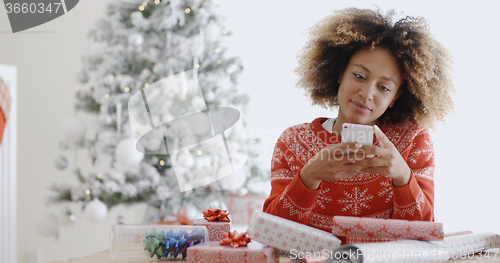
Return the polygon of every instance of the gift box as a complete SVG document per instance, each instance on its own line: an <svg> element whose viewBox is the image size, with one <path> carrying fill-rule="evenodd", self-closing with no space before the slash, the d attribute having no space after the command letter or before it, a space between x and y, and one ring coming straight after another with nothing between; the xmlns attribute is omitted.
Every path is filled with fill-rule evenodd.
<svg viewBox="0 0 500 263"><path fill-rule="evenodd" d="M500 248L500 235L495 233L485 232L486 233L470 234L465 234L453 235L449 237L444 238L444 241L439 243L437 242L432 242L437 245L447 253L449 254L449 258L455 259L459 258L463 258L469 255L477 253L492 248ZM498 252L492 255L492 259Z"/></svg>
<svg viewBox="0 0 500 263"><path fill-rule="evenodd" d="M340 246L341 242L338 238L327 232L286 219L263 212L259 210L254 210L247 233L250 238L276 248L279 249L296 253L301 252L319 252L325 249L334 249Z"/></svg>
<svg viewBox="0 0 500 263"><path fill-rule="evenodd" d="M110 236L110 257L117 260L128 259L140 255L147 259L152 257L159 258L186 258L187 247L196 245L196 244L208 241L208 232L206 227L200 226L175 226L157 225L153 226L149 225L115 225L111 227Z"/></svg>
<svg viewBox="0 0 500 263"><path fill-rule="evenodd" d="M223 233L227 233L230 232L230 224L229 222L217 221L208 221L205 219L198 219L193 222L193 225L198 226L204 226L208 229L209 241L219 241L223 239L224 238Z"/></svg>
<svg viewBox="0 0 500 263"><path fill-rule="evenodd" d="M357 237L347 236L346 239L345 244L367 243L382 242L397 241L397 239L383 238L377 238L361 237Z"/></svg>
<svg viewBox="0 0 500 263"><path fill-rule="evenodd" d="M463 259L467 258L472 259L478 259L483 258L495 261L495 254L474 255L477 253L492 248L500 248L500 234L488 233L468 234L446 237L441 241L402 240L393 242L373 243L365 243L345 245L332 252L333 256L340 255L345 255L345 262L360 263L392 262L395 263L410 263L414 262L425 263L439 263L446 262L450 259ZM325 262L334 262L328 260Z"/></svg>
<svg viewBox="0 0 500 263"><path fill-rule="evenodd" d="M346 239L345 244L369 243L386 242L392 241L396 241L399 239L385 238L377 238L361 237L357 237L347 236ZM473 232L469 230L466 230L462 231L454 232L450 233L446 233L444 234L444 238L455 236L472 234Z"/></svg>
<svg viewBox="0 0 500 263"><path fill-rule="evenodd" d="M442 223L431 222L427 221L413 221L394 219L366 218L358 217L334 216L333 220L332 231L333 235L351 237L385 239L411 239L432 241L443 240L443 236L444 236Z"/></svg>
<svg viewBox="0 0 500 263"><path fill-rule="evenodd" d="M273 248L257 242L252 241L246 245L248 246L234 248L230 246L219 245L219 242L206 242L188 248L186 260L187 263L193 262L208 263L279 263L279 251Z"/></svg>

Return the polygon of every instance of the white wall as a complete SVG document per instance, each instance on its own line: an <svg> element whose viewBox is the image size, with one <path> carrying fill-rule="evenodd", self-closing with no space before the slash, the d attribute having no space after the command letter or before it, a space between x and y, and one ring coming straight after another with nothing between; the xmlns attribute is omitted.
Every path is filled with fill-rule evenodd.
<svg viewBox="0 0 500 263"><path fill-rule="evenodd" d="M499 41L496 16L500 6L498 1L473 1L474 5L456 2L420 1L306 1L270 1L256 0L250 1L218 0L220 12L225 14L227 28L234 33L226 42L231 54L240 56L244 60L245 69L240 81L241 90L251 95L247 128L248 135L264 135L265 142L260 148L263 163L267 166L277 137L286 127L303 122L308 122L319 116L335 116L335 114L311 105L294 85L296 78L292 71L296 65L295 56L305 42L305 36L301 35L306 29L335 9L349 6L372 7L374 2L383 8L394 8L407 14L423 16L429 19L436 37L454 54L456 66L456 87L459 93L455 97L456 113L448 119L446 124L439 126L433 137L437 158L436 179L436 221L443 222L446 232L468 229L478 232L489 231L500 233L495 202L498 198L499 174L495 167L500 141L494 137L499 127L497 101L500 91L496 78L499 70L500 52L496 45ZM39 27L21 33L11 34L4 6L0 7L0 63L17 65L19 75L18 234L19 262L28 262L30 253L41 255L41 263L83 256L107 248L109 226L115 222L118 214L124 215L130 223L140 221L144 212L144 206L113 209L106 222L94 225L81 218L75 226L63 228L58 241L39 236L33 227L45 209L43 199L50 193L43 187L53 181L76 182L70 165L65 171L57 171L52 162L59 152L58 143L62 136L61 127L64 120L73 114L73 96L76 83L74 76L81 67L80 57L85 53L88 41L86 34L98 17L102 16L107 0L84 0L64 16ZM478 125L483 133L473 132ZM87 158L81 153L81 163ZM71 153L65 153L66 157L72 157Z"/></svg>

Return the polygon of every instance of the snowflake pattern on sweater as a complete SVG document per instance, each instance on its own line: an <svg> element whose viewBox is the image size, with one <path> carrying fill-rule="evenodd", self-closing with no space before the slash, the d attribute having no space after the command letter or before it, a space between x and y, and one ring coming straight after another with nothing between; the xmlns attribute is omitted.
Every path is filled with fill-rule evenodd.
<svg viewBox="0 0 500 263"><path fill-rule="evenodd" d="M357 187L354 187L351 192L344 191L346 198L338 198L338 203L344 206L341 210L343 212L350 210L353 215L357 215L361 214L361 210L366 208L368 211L371 207L367 204L375 197L366 193L370 190L367 188L362 191Z"/></svg>
<svg viewBox="0 0 500 263"><path fill-rule="evenodd" d="M395 146L412 171L409 183L402 187L394 187L391 179L380 175L362 172L351 177L339 180L323 180L316 191L309 190L302 183L298 175L306 163L325 146L335 143L340 143L340 138L326 131L320 124L328 118L317 118L313 122L296 125L285 130L278 139L273 154L271 166L271 180L272 190L264 205L263 211L285 218L331 232L333 215L433 221L434 185L433 177L435 156L432 141L427 130L417 125L404 129L398 126L388 127L380 127L384 133Z"/></svg>

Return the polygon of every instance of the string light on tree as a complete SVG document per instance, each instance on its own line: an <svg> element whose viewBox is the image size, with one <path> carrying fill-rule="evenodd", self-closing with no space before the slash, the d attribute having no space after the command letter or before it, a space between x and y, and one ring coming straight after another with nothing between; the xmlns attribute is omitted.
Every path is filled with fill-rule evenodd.
<svg viewBox="0 0 500 263"><path fill-rule="evenodd" d="M125 92L129 92L130 90L130 88L129 87L125 87L124 90Z"/></svg>
<svg viewBox="0 0 500 263"><path fill-rule="evenodd" d="M200 150L198 150L197 153L198 155L202 155L202 151Z"/></svg>
<svg viewBox="0 0 500 263"><path fill-rule="evenodd" d="M228 30L227 29L223 29L222 32L224 35L228 33Z"/></svg>
<svg viewBox="0 0 500 263"><path fill-rule="evenodd" d="M186 15L187 14L191 12L191 9L190 8L186 8L185 11Z"/></svg>
<svg viewBox="0 0 500 263"><path fill-rule="evenodd" d="M155 4L157 5L160 4L160 0L155 0Z"/></svg>
<svg viewBox="0 0 500 263"><path fill-rule="evenodd" d="M219 58L216 62L218 63L216 64L221 64L222 62L221 58L220 60Z"/></svg>
<svg viewBox="0 0 500 263"><path fill-rule="evenodd" d="M223 48L219 47L215 49L215 53L217 53L217 54L221 52L223 50L221 49Z"/></svg>

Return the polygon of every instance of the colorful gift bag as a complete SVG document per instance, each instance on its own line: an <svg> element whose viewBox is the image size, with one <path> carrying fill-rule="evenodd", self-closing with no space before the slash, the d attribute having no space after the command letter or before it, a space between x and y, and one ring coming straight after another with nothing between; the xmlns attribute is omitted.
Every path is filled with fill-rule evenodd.
<svg viewBox="0 0 500 263"><path fill-rule="evenodd" d="M198 226L204 226L208 229L209 237L209 241L219 241L223 239L224 238L223 233L226 232L224 233L230 232L230 224L229 222L217 221L208 221L205 219L198 219L194 221L193 225Z"/></svg>
<svg viewBox="0 0 500 263"><path fill-rule="evenodd" d="M408 239L425 240L429 241L434 240L443 240L443 236L444 236L442 223L431 222L427 221L413 221L394 219L366 218L358 217L338 216L334 216L333 220L332 233L337 236L366 238L389 239L384 241L390 241L390 239Z"/></svg>
<svg viewBox="0 0 500 263"><path fill-rule="evenodd" d="M220 245L219 242L206 242L188 248L186 260L187 263L193 262L206 263L279 263L279 252L274 248L252 241L247 246L235 248L228 246Z"/></svg>
<svg viewBox="0 0 500 263"><path fill-rule="evenodd" d="M325 249L334 249L340 246L341 241L330 233L308 226L289 220L263 212L259 210L254 210L247 233L250 238L281 250L293 252L319 252Z"/></svg>

